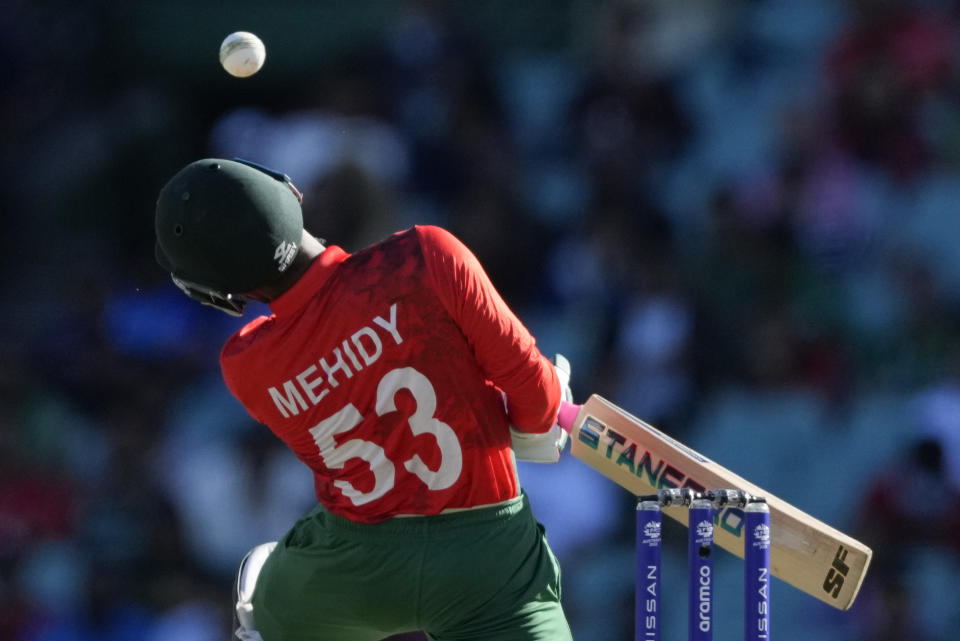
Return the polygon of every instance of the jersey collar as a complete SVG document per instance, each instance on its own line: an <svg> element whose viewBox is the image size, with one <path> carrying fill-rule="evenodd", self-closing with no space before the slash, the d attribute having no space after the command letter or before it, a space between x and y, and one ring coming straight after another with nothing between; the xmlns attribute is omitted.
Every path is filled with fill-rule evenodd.
<svg viewBox="0 0 960 641"><path fill-rule="evenodd" d="M269 306L275 316L284 316L290 314L301 308L329 279L340 264L351 255L338 246L332 245L326 248L311 264L305 273L298 279L296 283L280 296L272 301Z"/></svg>

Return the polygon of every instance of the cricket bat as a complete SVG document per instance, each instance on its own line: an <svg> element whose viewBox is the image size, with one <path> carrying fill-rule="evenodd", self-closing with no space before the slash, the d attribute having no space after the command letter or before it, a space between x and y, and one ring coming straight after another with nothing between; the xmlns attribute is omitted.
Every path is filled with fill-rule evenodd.
<svg viewBox="0 0 960 641"><path fill-rule="evenodd" d="M738 489L766 499L771 516L771 570L774 576L840 610L847 610L853 603L865 577L872 555L869 547L764 490L621 409L598 395L593 395L581 406L563 402L558 423L570 432L572 454L636 495L648 494L663 488L688 488L698 491L713 489ZM715 544L742 558L744 554L743 510L730 506L718 511L714 528ZM683 507L666 507L663 512L686 526L689 512Z"/></svg>

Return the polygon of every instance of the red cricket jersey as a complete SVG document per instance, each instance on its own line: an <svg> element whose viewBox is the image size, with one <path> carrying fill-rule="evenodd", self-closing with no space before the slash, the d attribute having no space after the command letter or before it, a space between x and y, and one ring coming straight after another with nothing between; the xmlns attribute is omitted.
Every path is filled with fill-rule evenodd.
<svg viewBox="0 0 960 641"><path fill-rule="evenodd" d="M518 484L510 450L509 425L527 432L544 432L555 422L561 392L554 368L539 352L531 335L502 300L473 254L451 234L437 227L417 226L352 255L333 245L327 248L290 290L271 303L272 316L256 318L227 341L220 358L226 384L255 419L268 426L313 470L318 500L332 512L359 522L377 522L399 514L435 514L447 509L495 503L518 495ZM509 417L499 390L507 394Z"/></svg>

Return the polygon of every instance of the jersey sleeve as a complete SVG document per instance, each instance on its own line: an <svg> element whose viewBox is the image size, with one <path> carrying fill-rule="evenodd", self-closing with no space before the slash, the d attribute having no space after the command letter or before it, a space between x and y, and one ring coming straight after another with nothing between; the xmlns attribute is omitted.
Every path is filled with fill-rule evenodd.
<svg viewBox="0 0 960 641"><path fill-rule="evenodd" d="M533 433L545 433L555 422L561 399L560 384L553 366L540 352L533 337L500 296L477 259L467 247L446 230L431 226L416 227L432 287L448 312L461 329L472 349L479 366L486 376L506 394L509 419L516 430Z"/></svg>

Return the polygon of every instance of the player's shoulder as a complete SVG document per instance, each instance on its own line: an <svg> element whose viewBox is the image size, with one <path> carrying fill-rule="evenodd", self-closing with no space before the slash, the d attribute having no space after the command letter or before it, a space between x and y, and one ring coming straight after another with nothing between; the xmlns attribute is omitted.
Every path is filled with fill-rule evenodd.
<svg viewBox="0 0 960 641"><path fill-rule="evenodd" d="M416 225L394 233L382 240L350 255L345 264L354 267L365 267L378 262L384 256L401 256L420 255L426 258L429 262L445 256L458 256L464 252L465 247L452 233L440 227L432 225Z"/></svg>
<svg viewBox="0 0 960 641"><path fill-rule="evenodd" d="M439 245L452 244L461 245L460 241L449 231L441 227L434 225L416 225L409 230L414 232L417 236L421 243L425 243L433 245Z"/></svg>
<svg viewBox="0 0 960 641"><path fill-rule="evenodd" d="M422 248L426 250L447 254L459 255L465 248L462 242L453 234L444 228L432 225L416 225L411 230L416 234Z"/></svg>
<svg viewBox="0 0 960 641"><path fill-rule="evenodd" d="M239 356L248 350L257 340L268 332L273 324L274 318L267 316L258 316L228 338L221 351L221 362L224 363L235 357Z"/></svg>

